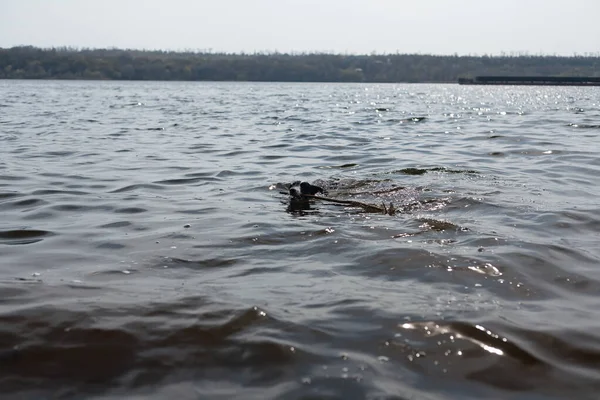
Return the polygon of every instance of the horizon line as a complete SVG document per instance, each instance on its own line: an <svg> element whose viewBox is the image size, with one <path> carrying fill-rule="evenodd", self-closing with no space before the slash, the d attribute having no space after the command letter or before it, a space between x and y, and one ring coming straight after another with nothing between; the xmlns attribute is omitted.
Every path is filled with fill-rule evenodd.
<svg viewBox="0 0 600 400"><path fill-rule="evenodd" d="M4 47L0 46L0 50L9 50L21 48L32 48L47 51L53 50L79 52L88 51L100 51L104 50L137 52L158 53L193 54L234 55L242 56L253 55L287 55L291 56L314 55L328 55L353 57L378 56L390 56L411 55L441 57L478 57L498 58L537 57L584 58L600 58L600 51L579 53L575 52L570 55L566 55L554 53L533 53L526 51L502 51L498 53L466 53L460 54L456 52L452 53L408 52L379 52L373 51L370 53L350 52L346 51L342 52L338 52L331 50L292 50L288 51L272 50L255 50L249 51L241 50L236 52L232 51L216 50L212 48L185 48L181 49L147 48L137 48L110 46L102 47L75 46L69 45L38 46L27 44L21 44L8 47Z"/></svg>

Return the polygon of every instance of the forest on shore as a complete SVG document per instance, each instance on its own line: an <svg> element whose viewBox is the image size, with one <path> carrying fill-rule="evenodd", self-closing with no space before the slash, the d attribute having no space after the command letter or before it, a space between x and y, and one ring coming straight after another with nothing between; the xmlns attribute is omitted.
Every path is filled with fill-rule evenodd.
<svg viewBox="0 0 600 400"><path fill-rule="evenodd" d="M472 77L480 75L577 76L600 77L600 55L570 56L510 55L490 56L426 55L420 54L388 54L352 55L317 53L288 54L284 53L266 53L238 54L203 52L150 51L117 49L36 48L30 45L10 48L0 48L0 79L49 79L199 81L272 81L295 82L377 82L436 83L456 82L459 77Z"/></svg>

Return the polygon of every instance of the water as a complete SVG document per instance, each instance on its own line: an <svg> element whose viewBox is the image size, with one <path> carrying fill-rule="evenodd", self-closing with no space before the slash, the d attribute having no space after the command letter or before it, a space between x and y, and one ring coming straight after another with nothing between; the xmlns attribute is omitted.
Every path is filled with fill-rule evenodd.
<svg viewBox="0 0 600 400"><path fill-rule="evenodd" d="M445 85L63 82L51 81L4 81L0 85L0 393L9 398L282 399L521 399L596 398L600 385L600 293L599 206L600 93L596 88L488 87ZM303 209L293 209L280 189L297 178L324 185L330 197L374 204L395 203L395 216L318 200Z"/></svg>

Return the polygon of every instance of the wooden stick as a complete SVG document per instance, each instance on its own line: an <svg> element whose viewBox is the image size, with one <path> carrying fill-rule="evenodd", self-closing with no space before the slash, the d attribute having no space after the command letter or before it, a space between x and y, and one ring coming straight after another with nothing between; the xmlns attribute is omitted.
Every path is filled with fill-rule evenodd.
<svg viewBox="0 0 600 400"><path fill-rule="evenodd" d="M405 189L405 187L399 186L393 188L377 191L376 191L368 192L370 191L352 193L353 195L366 194L374 195L391 193L396 191Z"/></svg>
<svg viewBox="0 0 600 400"><path fill-rule="evenodd" d="M376 205L356 201L346 200L341 200L325 197L314 195L303 195L303 197L326 201L358 207L362 208L366 211L374 212L378 212L391 215L395 214L395 208L391 202L389 207L387 208L383 202L381 207Z"/></svg>

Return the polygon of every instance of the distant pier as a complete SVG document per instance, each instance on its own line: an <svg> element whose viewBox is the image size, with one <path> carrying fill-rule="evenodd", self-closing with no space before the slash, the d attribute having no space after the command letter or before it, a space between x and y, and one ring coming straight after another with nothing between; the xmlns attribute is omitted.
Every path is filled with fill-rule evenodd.
<svg viewBox="0 0 600 400"><path fill-rule="evenodd" d="M547 76L478 76L474 78L459 78L457 82L461 85L529 85L562 86L600 86L600 77L569 77Z"/></svg>

